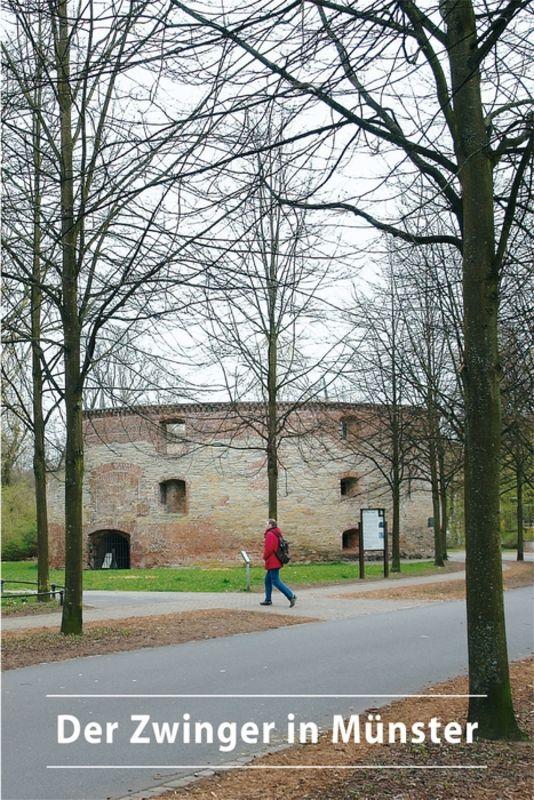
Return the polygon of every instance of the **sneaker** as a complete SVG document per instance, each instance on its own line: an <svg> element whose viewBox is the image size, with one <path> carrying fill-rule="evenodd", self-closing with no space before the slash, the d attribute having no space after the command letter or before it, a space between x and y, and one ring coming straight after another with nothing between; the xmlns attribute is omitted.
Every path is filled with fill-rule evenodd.
<svg viewBox="0 0 534 800"><path fill-rule="evenodd" d="M259 605L264 606L271 606L272 604L272 602L270 601L263 601L259 603L261 604Z"/></svg>
<svg viewBox="0 0 534 800"><path fill-rule="evenodd" d="M295 605L297 598L296 594L295 596L294 594L293 596L290 600L290 608L293 608Z"/></svg>

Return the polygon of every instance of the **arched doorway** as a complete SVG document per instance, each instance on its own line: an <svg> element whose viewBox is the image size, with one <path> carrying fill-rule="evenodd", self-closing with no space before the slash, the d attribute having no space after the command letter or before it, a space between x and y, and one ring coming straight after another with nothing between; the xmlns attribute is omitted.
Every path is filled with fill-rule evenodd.
<svg viewBox="0 0 534 800"><path fill-rule="evenodd" d="M116 530L103 530L92 533L89 538L90 564L93 569L130 569L130 539L129 535Z"/></svg>
<svg viewBox="0 0 534 800"><path fill-rule="evenodd" d="M354 555L358 552L359 548L359 528L355 527L345 530L342 534L342 550Z"/></svg>

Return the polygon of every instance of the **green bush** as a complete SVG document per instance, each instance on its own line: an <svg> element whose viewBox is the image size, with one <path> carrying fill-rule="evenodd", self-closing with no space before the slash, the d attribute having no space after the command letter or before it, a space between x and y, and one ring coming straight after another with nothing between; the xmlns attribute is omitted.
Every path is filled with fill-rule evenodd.
<svg viewBox="0 0 534 800"><path fill-rule="evenodd" d="M2 560L11 561L17 561L26 559L36 557L37 553L37 533L35 528L27 531L18 538L12 538L7 541L2 541L1 556Z"/></svg>
<svg viewBox="0 0 534 800"><path fill-rule="evenodd" d="M37 553L37 530L34 492L31 480L22 478L18 480L11 485L2 487L2 541L1 554L2 560L14 561L34 557Z"/></svg>
<svg viewBox="0 0 534 800"><path fill-rule="evenodd" d="M504 531L501 536L502 547L507 548L517 548L517 533L516 529L511 531ZM524 531L524 542L530 542L534 540L534 528L530 527L526 527Z"/></svg>
<svg viewBox="0 0 534 800"><path fill-rule="evenodd" d="M504 548L517 548L517 533L514 531L506 531L501 534L501 546Z"/></svg>

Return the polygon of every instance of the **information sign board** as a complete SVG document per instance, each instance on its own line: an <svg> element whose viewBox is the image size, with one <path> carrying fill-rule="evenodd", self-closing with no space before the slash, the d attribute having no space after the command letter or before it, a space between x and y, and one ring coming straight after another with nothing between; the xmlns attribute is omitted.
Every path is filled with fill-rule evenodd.
<svg viewBox="0 0 534 800"><path fill-rule="evenodd" d="M363 531L363 537L364 547L366 551L373 550L384 550L385 536L385 509L362 509L361 514L361 523Z"/></svg>

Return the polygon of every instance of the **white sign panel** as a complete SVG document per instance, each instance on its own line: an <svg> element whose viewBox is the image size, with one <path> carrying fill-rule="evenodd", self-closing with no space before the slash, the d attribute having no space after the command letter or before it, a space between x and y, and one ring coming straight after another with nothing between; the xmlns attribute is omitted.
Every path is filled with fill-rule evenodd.
<svg viewBox="0 0 534 800"><path fill-rule="evenodd" d="M363 541L365 550L384 550L385 524L385 513L384 509L362 509L361 514L361 522L363 529Z"/></svg>

